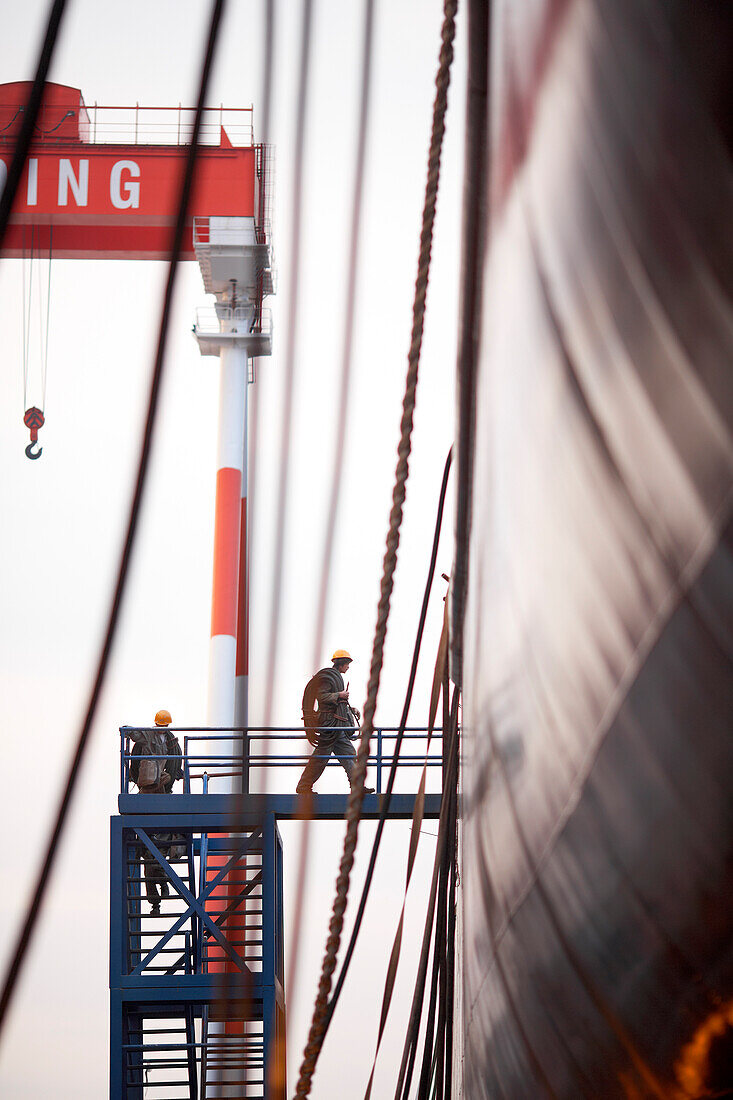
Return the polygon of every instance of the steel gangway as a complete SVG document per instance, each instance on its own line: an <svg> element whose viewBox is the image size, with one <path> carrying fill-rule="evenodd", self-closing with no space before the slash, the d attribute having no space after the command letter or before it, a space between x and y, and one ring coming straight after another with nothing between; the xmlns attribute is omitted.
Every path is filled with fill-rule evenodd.
<svg viewBox="0 0 733 1100"><path fill-rule="evenodd" d="M210 1100L239 1097L286 1100L285 1029L286 1018L283 928L283 848L277 820L304 817L344 820L347 794L321 794L307 801L291 792L305 759L302 729L174 730L183 745L183 789L169 794L139 794L131 780L132 741L130 727L120 728L120 813L111 819L110 986L110 1100ZM408 748L400 754L398 769L442 768L442 732L410 727L404 734ZM378 790L364 799L363 817L379 817L384 779L398 730L380 728L370 762ZM391 797L389 818L411 818L415 795L401 788ZM440 792L426 795L425 817L440 816Z"/></svg>

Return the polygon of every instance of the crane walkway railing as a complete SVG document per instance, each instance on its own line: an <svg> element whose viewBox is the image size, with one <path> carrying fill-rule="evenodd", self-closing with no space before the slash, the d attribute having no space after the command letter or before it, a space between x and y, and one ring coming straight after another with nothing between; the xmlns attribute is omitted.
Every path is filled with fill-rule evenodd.
<svg viewBox="0 0 733 1100"><path fill-rule="evenodd" d="M288 790L293 790L299 773L313 753L302 727L166 727L179 739L183 760L183 794L216 793L217 781L241 776L242 790L245 794L260 788L276 794L277 777L288 777ZM403 741L398 758L398 774L410 769L428 768L428 787L439 790L443 784L433 769L443 767L442 728L436 728L429 734L427 727L408 727L404 730ZM377 793L382 793L392 764L399 727L380 726L375 728L369 760L369 782L374 782ZM161 734L162 728L122 726L120 730L121 794L133 793L135 786L130 771L133 760L167 761L170 756L133 751L140 734ZM325 769L339 767L342 758L331 754ZM358 728L343 727L342 732L358 737ZM438 782L430 783L431 774Z"/></svg>

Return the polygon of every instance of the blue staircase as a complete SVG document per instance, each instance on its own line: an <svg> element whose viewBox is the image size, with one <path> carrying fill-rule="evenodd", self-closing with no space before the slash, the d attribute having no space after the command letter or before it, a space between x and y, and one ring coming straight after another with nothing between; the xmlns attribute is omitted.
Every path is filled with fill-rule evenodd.
<svg viewBox="0 0 733 1100"><path fill-rule="evenodd" d="M110 977L110 1100L226 1100L286 1100L282 844L277 819L311 816L325 820L344 821L347 794L318 794L307 804L292 792L309 751L300 730L176 730L183 742L183 793L137 794L129 781L132 743L126 726L121 729L121 790L118 815L111 819ZM427 757L433 776L442 769L441 730L410 729L400 764L408 785ZM395 740L395 729L376 730L376 753L370 760L379 793L365 797L361 817L376 819L381 811L382 772L392 761L386 745ZM275 787L272 776L278 773L291 793L230 794L232 775L241 776L244 792L249 792L252 773L269 768L268 789ZM416 796L401 789L392 795L389 818L411 819ZM439 817L440 793L425 795L424 817Z"/></svg>
<svg viewBox="0 0 733 1100"><path fill-rule="evenodd" d="M112 1014L110 1096L115 1100L137 1100L156 1096L170 1100L211 1100L215 1097L245 1097L285 1100L282 914L282 844L273 814L243 825L234 836L223 833L229 822L206 812L206 795L198 795L202 813L176 813L177 796L166 796L167 814L143 813L151 800L148 796L135 798L137 812L112 818L112 881L110 989ZM150 881L168 886L156 914L147 894Z"/></svg>

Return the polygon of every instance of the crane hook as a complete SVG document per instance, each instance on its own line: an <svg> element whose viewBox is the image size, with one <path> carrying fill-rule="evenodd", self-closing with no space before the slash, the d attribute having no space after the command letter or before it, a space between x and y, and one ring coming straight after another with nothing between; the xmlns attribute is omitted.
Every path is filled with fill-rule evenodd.
<svg viewBox="0 0 733 1100"><path fill-rule="evenodd" d="M33 448L37 446L38 440L38 431L43 425L45 421L42 410L36 407L27 409L24 415L24 423L30 430L30 436L31 442L26 446L25 451L26 456L32 460L36 460L41 456L43 448L41 446L36 452Z"/></svg>

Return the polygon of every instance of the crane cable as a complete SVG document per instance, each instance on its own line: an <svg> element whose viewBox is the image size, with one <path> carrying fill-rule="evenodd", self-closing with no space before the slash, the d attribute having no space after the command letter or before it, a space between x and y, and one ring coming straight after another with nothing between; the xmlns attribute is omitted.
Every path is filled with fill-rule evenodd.
<svg viewBox="0 0 733 1100"><path fill-rule="evenodd" d="M43 313L41 308L39 316L41 324L42 370L42 411L45 412L48 356L51 290L52 255L53 243L53 227L52 224L49 228L48 273L46 291L46 309L45 332L43 326Z"/></svg>
<svg viewBox="0 0 733 1100"><path fill-rule="evenodd" d="M364 1100L370 1100L375 1070L393 994L401 951L406 903L418 848L422 823L423 823L428 760L441 690L447 677L448 631L448 613L446 601L439 647L434 672L430 704L425 758L414 804L406 872L406 878L401 911L390 955L384 989L376 1047Z"/></svg>
<svg viewBox="0 0 733 1100"><path fill-rule="evenodd" d="M256 544L252 533L257 531L258 485L259 466L257 461L260 433L260 388L255 384L258 376L259 356L252 360L253 380L249 397L250 409L248 430L246 434L248 451L247 524L249 535L244 551L247 555L247 575L246 579L249 607L249 617L253 617L257 590L250 581L256 577ZM263 173L266 169L267 153L271 130L271 111L274 65L274 51L276 30L275 9L275 0L265 0L264 34L262 47L263 69L261 92L262 111L261 142L263 149ZM245 753L246 739L242 739L242 752ZM242 763L243 769L246 765L243 757Z"/></svg>
<svg viewBox="0 0 733 1100"><path fill-rule="evenodd" d="M298 361L296 353L296 340L299 312L299 293L301 277L301 250L303 231L302 210L304 186L303 181L307 131L309 82L314 0L304 0L297 93L296 135L294 156L290 254L292 268L284 365L284 394L280 432L280 453L277 498L276 526L269 622L267 672L265 681L264 724L270 726L274 692L274 673L277 663L281 611L282 581L290 472L293 409Z"/></svg>
<svg viewBox="0 0 733 1100"><path fill-rule="evenodd" d="M385 792L381 800L380 814L360 900L349 942L334 991L328 1005L323 1035L324 1040L327 1033L347 975L360 930L367 900L369 895L384 826L388 815L399 762L399 757L408 720L438 554L447 488L451 469L453 448L451 448L445 462L438 504L430 561L413 652L411 668ZM426 768L424 764L413 819L404 896L406 900L423 817ZM428 743L425 754L427 759L437 706L436 679L438 684L446 667L447 649L447 630L444 615L444 621L440 647L434 673L429 722ZM398 959L393 948L383 999L382 1020L386 1019ZM303 854L301 849L301 865L299 876L298 909L302 904L304 889L301 885ZM447 725L444 720L443 737L445 742Z"/></svg>
<svg viewBox="0 0 733 1100"><path fill-rule="evenodd" d="M3 189L0 195L0 253L34 133L44 93L45 85L60 26L66 8L66 0L53 0L29 98L24 110L22 123ZM44 423L43 411L35 407L25 411L24 422L31 430L31 442L25 451L29 458L39 458L40 450L34 453L38 429ZM24 363L24 390L28 382Z"/></svg>
<svg viewBox="0 0 733 1100"><path fill-rule="evenodd" d="M54 0L50 12L43 44L39 58L33 85L25 111L14 153L0 197L0 250L2 245L34 132L44 92L45 84L60 25L66 4L66 0Z"/></svg>
<svg viewBox="0 0 733 1100"><path fill-rule="evenodd" d="M436 900L441 869L445 865L446 850L452 851L450 837L455 833L457 810L458 708L460 693L457 687L453 694L450 717L446 772L444 786L446 792L442 801L432 880L427 908L421 951L411 1010L394 1100L407 1100L414 1065L420 1026Z"/></svg>
<svg viewBox="0 0 733 1100"><path fill-rule="evenodd" d="M413 307L413 325L401 425L401 433L378 609L364 718L353 777L353 787L347 805L347 827L319 986L295 1095L300 1100L309 1097L313 1075L322 1046L327 1016L328 997L339 948L364 792L364 784L378 693L406 488L427 291L447 99L453 53L457 0L445 0L439 68L437 76L418 268Z"/></svg>
<svg viewBox="0 0 733 1100"><path fill-rule="evenodd" d="M455 864L452 854L456 832L456 823L454 817L454 797L456 769L451 766L456 745L459 689L455 688L452 708L449 699L449 685L446 665L443 686L444 727L451 730L450 742L444 739L444 748L450 743L452 754L444 756L446 776L451 773L451 784L446 783L444 797L448 804L447 823L440 852L435 857L439 864L438 894L435 918L432 976L420 1079L417 1100L427 1100L428 1094L435 1095L439 1089L442 1100L446 1064L445 1051L447 1031L447 938L449 887ZM408 1097L411 1080L411 1072L403 1093Z"/></svg>
<svg viewBox="0 0 733 1100"><path fill-rule="evenodd" d="M25 234L23 240L22 301L22 343L24 424L30 429L31 443L26 449L27 457L33 459L40 457L43 449L34 450L39 430L45 422L45 415L50 317L52 256L53 240L53 226L49 226L48 262L45 313L45 327L44 322L40 236L40 227L37 240L35 226L31 226L30 251L26 261ZM33 303L33 284L34 262L36 255L38 260L36 281L38 298L40 376L40 405L29 405L29 373Z"/></svg>
<svg viewBox="0 0 733 1100"><path fill-rule="evenodd" d="M324 1035L327 1031L343 986L360 929L384 827L389 811L393 789L413 691L421 645L435 570L449 475L451 468L453 449L451 448L446 460L439 499L430 563L413 655L412 663L404 705L396 740L386 790L381 802L380 815L360 901L349 943L329 1005Z"/></svg>
<svg viewBox="0 0 733 1100"><path fill-rule="evenodd" d="M0 999L0 1036L7 1017L7 1013L40 911L86 749L108 666L130 565L151 451L153 432L163 374L165 350L178 264L183 247L189 202L193 186L202 116L225 0L213 0L209 34L203 62L193 131L182 178L177 216L172 238L169 268L163 303L147 413L133 498L105 634L87 710L68 769L63 791L31 898L6 972ZM5 190L0 201L0 236L4 229L2 217ZM35 89L29 102L33 101Z"/></svg>
<svg viewBox="0 0 733 1100"><path fill-rule="evenodd" d="M30 256L26 264L25 237L25 232L23 236L22 298L22 349L23 371L23 405L24 413L28 405L28 369L30 330L30 320L32 301L34 239L35 227L31 226L31 233ZM26 272L28 272L27 280L28 286L27 299L26 295Z"/></svg>
<svg viewBox="0 0 733 1100"><path fill-rule="evenodd" d="M361 63L361 82L357 144L354 167L350 233L346 253L348 275L345 299L343 340L341 352L340 388L330 496L326 516L326 528L320 570L316 618L313 634L312 667L317 667L322 647L330 593L329 579L331 575L337 520L340 505L347 433L347 424L353 365L352 345L355 322L360 240L369 120L370 92L372 80L375 0L364 0ZM310 820L307 816L302 827L294 910L295 918L293 923L288 957L291 961L288 996L292 1001L297 984L299 954L298 949L301 931L310 835Z"/></svg>

